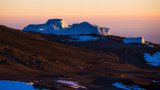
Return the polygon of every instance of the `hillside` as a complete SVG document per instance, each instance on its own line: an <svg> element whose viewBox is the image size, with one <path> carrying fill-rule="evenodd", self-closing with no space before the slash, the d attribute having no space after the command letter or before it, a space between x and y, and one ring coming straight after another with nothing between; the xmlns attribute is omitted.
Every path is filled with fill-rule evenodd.
<svg viewBox="0 0 160 90"><path fill-rule="evenodd" d="M114 36L115 35L104 36L96 34L90 34L72 35L58 35L48 34L44 34L33 32L27 32L31 34L36 34L41 36L44 39L48 40L52 42L55 42L66 45L73 46L96 52L97 53L106 53L110 52L113 53L118 56L121 60L137 67L151 69L157 69L160 67L154 67L151 65L147 65L144 56L145 53L149 54L152 56L156 53L160 51L160 45L156 44L146 41L144 41L149 43L123 43L123 39L126 37ZM156 57L154 57L158 59L160 58ZM159 61L156 62L159 63ZM153 47L150 47L151 46Z"/></svg>
<svg viewBox="0 0 160 90"><path fill-rule="evenodd" d="M47 38L47 34L43 34L31 32L27 32L6 27L1 25L0 28L0 80L13 80L27 82L33 82L35 87L41 88L40 87L52 89L73 89L66 84L56 82L62 79L78 82L82 85L89 89L104 89L115 90L119 88L113 86L112 84L116 82L120 82L124 84L130 85L134 84L147 89L151 89L151 88L155 90L159 88L158 84L153 82L153 80L160 80L159 76L160 72L159 70L144 68L143 69L129 64L119 56L117 56L118 54L110 50L106 50L101 52L99 50L95 50L96 46L91 48L87 47L83 48L82 45L88 46L88 44L82 43L77 44L73 42L71 46L71 42L65 41L67 42L61 42L57 39L53 39L53 37L56 38L56 35L49 38ZM110 36L111 39L116 39L119 43L120 38ZM62 87L56 86L57 83L62 85Z"/></svg>

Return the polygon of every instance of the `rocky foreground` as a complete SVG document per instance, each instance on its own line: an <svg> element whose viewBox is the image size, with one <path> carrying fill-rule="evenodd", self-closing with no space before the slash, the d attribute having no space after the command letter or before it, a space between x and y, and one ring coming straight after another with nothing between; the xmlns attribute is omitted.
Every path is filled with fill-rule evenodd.
<svg viewBox="0 0 160 90"><path fill-rule="evenodd" d="M32 82L33 86L36 88L56 89L65 90L76 89L107 90L118 90L121 88L115 87L121 84L126 85L129 89L138 87L138 88L146 90L158 90L160 87L159 80L160 82L160 70L159 66L155 66L148 64L145 60L145 53L153 54L160 51L160 45L155 44L148 42L150 44L132 43L127 44L123 43L124 37L112 36L102 36L98 34L69 35L61 35L45 34L41 33L18 30L10 28L4 26L0 26L0 80L11 80L20 81L28 83ZM149 45L153 45L153 47L149 47Z"/></svg>

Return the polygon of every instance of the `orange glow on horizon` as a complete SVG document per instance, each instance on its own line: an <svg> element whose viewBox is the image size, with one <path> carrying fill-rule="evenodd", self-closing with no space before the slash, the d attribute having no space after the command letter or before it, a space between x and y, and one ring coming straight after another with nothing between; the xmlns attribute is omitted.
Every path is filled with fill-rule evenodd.
<svg viewBox="0 0 160 90"><path fill-rule="evenodd" d="M76 17L83 16L91 16L95 17L106 16L160 16L160 0L44 0L46 1L42 0L1 0L0 3L0 12L2 16L78 16Z"/></svg>
<svg viewBox="0 0 160 90"><path fill-rule="evenodd" d="M159 27L160 19L160 0L0 0L0 25L5 25L13 28L22 29L29 24L40 24L44 23L49 19L53 19L57 18L64 19L65 22L69 25L73 24L74 23L79 23L85 21L102 26L111 28L111 34L115 35L130 36L144 36L146 39L151 40L150 37L155 36L159 37L160 29L159 31L160 25ZM160 43L160 41L155 41ZM155 38L154 41L156 40Z"/></svg>

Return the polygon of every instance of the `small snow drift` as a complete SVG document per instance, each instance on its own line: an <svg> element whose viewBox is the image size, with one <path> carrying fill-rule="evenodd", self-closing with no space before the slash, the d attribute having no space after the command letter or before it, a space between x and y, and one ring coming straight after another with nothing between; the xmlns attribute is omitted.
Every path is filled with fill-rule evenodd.
<svg viewBox="0 0 160 90"><path fill-rule="evenodd" d="M141 88L138 86L134 85L130 86L124 85L121 83L115 82L117 83L111 84L114 86L122 89L129 90L147 90L142 88Z"/></svg>
<svg viewBox="0 0 160 90"><path fill-rule="evenodd" d="M144 38L145 37L138 37L132 38L134 37L130 38L124 38L123 41L125 43L145 43Z"/></svg>
<svg viewBox="0 0 160 90"><path fill-rule="evenodd" d="M146 61L148 65L157 66L159 66L160 64L160 52L156 52L158 53L154 53L153 55L146 53L144 54L144 58Z"/></svg>
<svg viewBox="0 0 160 90"><path fill-rule="evenodd" d="M102 27L96 26L98 25L93 25L87 22L84 22L71 25L67 25L62 19L49 19L45 24L41 24L35 25L31 24L24 28L23 30L26 31L33 31L43 33L50 34L65 35L73 35L88 34L94 33L102 35L110 35L110 31L109 28Z"/></svg>
<svg viewBox="0 0 160 90"><path fill-rule="evenodd" d="M152 81L155 83L156 83L160 84L160 81L154 80Z"/></svg>
<svg viewBox="0 0 160 90"><path fill-rule="evenodd" d="M78 82L76 82L65 80L57 80L57 82L69 85L71 87L76 89L80 88L87 89L86 87L82 86L79 85Z"/></svg>
<svg viewBox="0 0 160 90"><path fill-rule="evenodd" d="M84 35L85 36L71 36L71 38L79 39L77 40L71 40L74 41L83 41L96 40L100 38L96 37Z"/></svg>
<svg viewBox="0 0 160 90"><path fill-rule="evenodd" d="M99 36L85 35L74 35L70 36L70 39L61 40L64 41L77 41L75 42L84 41L88 41L93 40L91 41L102 40L107 40L107 38L103 36Z"/></svg>

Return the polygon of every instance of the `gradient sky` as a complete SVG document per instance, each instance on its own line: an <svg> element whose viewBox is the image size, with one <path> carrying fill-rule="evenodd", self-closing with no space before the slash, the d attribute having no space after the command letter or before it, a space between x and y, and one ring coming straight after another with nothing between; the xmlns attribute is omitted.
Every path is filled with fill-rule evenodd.
<svg viewBox="0 0 160 90"><path fill-rule="evenodd" d="M24 27L29 24L37 24L44 23L48 20L46 19L56 18L60 18L64 19L66 23L71 24L77 22L79 23L83 21L87 21L91 23L96 24L100 26L110 27L111 29L111 34L125 36L129 37L134 36L144 36L147 40L152 41L160 44L160 40L156 39L160 37L160 0L0 0L0 24L15 28L21 29Z"/></svg>

